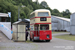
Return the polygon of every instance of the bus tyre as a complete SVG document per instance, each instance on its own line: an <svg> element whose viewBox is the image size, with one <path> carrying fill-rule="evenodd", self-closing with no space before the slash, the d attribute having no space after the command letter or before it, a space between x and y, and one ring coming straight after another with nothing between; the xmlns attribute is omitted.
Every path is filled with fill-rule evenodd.
<svg viewBox="0 0 75 50"><path fill-rule="evenodd" d="M34 42L34 39L32 39L32 42Z"/></svg>
<svg viewBox="0 0 75 50"><path fill-rule="evenodd" d="M50 42L50 40L46 40L46 42Z"/></svg>
<svg viewBox="0 0 75 50"><path fill-rule="evenodd" d="M33 35L32 42L34 42L34 33Z"/></svg>
<svg viewBox="0 0 75 50"><path fill-rule="evenodd" d="M32 41L31 37L30 36L30 41Z"/></svg>
<svg viewBox="0 0 75 50"><path fill-rule="evenodd" d="M32 41L33 43L35 41L33 36Z"/></svg>

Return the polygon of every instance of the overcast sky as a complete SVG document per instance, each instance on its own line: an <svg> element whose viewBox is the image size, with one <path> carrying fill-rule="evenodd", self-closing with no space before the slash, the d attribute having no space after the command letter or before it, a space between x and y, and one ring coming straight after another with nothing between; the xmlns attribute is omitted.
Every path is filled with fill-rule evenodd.
<svg viewBox="0 0 75 50"><path fill-rule="evenodd" d="M48 4L51 9L57 9L61 12L67 10L65 9L69 9L71 13L74 13L75 11L75 0L45 0ZM41 2L42 1L44 0L39 0L40 4ZM34 1L36 0L32 0Z"/></svg>

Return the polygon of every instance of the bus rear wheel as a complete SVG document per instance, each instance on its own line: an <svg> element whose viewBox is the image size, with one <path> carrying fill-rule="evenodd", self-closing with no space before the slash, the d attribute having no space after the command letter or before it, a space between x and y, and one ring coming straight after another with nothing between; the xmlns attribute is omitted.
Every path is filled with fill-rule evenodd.
<svg viewBox="0 0 75 50"><path fill-rule="evenodd" d="M32 41L31 37L30 36L30 41Z"/></svg>
<svg viewBox="0 0 75 50"><path fill-rule="evenodd" d="M34 39L32 39L32 42L34 42Z"/></svg>
<svg viewBox="0 0 75 50"><path fill-rule="evenodd" d="M46 42L50 42L50 40L46 40Z"/></svg>
<svg viewBox="0 0 75 50"><path fill-rule="evenodd" d="M33 35L32 42L34 42L34 33Z"/></svg>

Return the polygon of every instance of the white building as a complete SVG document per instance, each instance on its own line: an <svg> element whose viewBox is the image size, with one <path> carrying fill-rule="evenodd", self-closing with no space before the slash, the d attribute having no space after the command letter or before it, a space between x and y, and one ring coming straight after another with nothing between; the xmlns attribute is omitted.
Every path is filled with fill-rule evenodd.
<svg viewBox="0 0 75 50"><path fill-rule="evenodd" d="M63 30L70 31L70 19L61 17L55 16L51 16L52 24L52 30Z"/></svg>
<svg viewBox="0 0 75 50"><path fill-rule="evenodd" d="M8 14L4 13L0 13L0 31L1 31L10 39L12 39L11 28L11 22L9 16L8 18Z"/></svg>
<svg viewBox="0 0 75 50"><path fill-rule="evenodd" d="M71 14L70 19L70 23L71 27L70 25L71 30L70 28L70 34L75 35L75 13L73 13L74 14Z"/></svg>

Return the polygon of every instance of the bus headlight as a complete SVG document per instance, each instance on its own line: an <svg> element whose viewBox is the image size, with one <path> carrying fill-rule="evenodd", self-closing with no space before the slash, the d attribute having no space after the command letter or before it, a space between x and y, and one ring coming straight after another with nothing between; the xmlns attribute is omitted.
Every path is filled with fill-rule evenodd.
<svg viewBox="0 0 75 50"><path fill-rule="evenodd" d="M47 38L49 38L49 35L47 35Z"/></svg>

